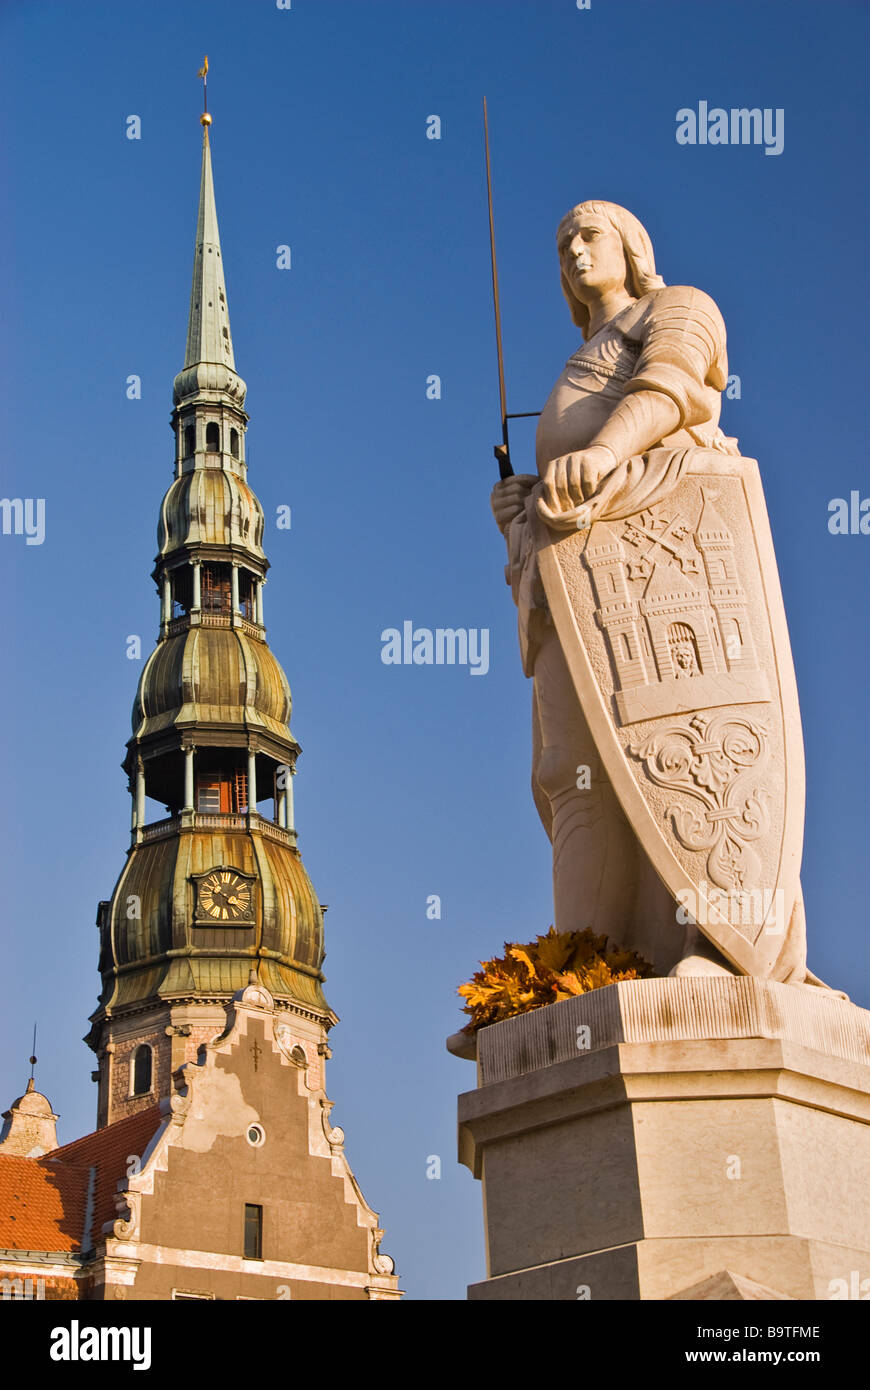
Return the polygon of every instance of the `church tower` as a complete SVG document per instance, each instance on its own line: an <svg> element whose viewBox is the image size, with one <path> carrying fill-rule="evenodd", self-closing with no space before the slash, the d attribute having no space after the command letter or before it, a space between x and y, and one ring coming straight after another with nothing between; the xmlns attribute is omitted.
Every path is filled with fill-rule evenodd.
<svg viewBox="0 0 870 1390"><path fill-rule="evenodd" d="M133 706L133 729L124 763L132 801L131 843L112 897L99 905L101 996L86 1040L97 1056L98 1114L94 1132L58 1145L53 1107L31 1084L4 1114L0 1151L0 1282L20 1296L84 1301L134 1300L379 1301L402 1298L392 1259L379 1248L384 1232L353 1173L325 1086L328 1031L337 1020L323 995L323 910L298 854L291 787L299 748L289 728L291 701L287 678L266 642L262 594L267 571L262 507L247 482L245 384L236 372L215 204L207 111L185 361L174 383L174 476L161 504L155 570L161 617L156 645L144 666Z"/></svg>
<svg viewBox="0 0 870 1390"><path fill-rule="evenodd" d="M207 113L203 122L202 168L186 349L183 366L174 383L174 477L160 505L155 580L160 602L160 634L139 680L125 764L132 801L132 834L127 859L110 900L99 904L101 995L87 1040L98 1057L98 1125L102 1127L151 1107L171 1094L173 1074L225 1029L231 998L253 982L268 991L314 1065L328 1055L327 1032L336 1020L323 995L323 911L297 849L292 787L299 746L289 729L291 699L287 678L265 639L263 592L267 570L262 506L247 482L245 384L236 371L217 219ZM165 806L164 815L149 814L149 802Z"/></svg>
<svg viewBox="0 0 870 1390"><path fill-rule="evenodd" d="M713 498L708 489L702 488L702 508L695 532L695 543L703 558L709 590L709 599L716 616L722 637L724 662L728 671L757 670L757 658L748 616L746 595L737 570L733 535L713 503Z"/></svg>

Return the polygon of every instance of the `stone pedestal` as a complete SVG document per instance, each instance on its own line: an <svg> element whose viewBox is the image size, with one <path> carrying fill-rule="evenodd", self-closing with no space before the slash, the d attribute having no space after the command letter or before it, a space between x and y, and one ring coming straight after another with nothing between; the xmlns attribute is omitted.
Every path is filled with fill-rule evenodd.
<svg viewBox="0 0 870 1390"><path fill-rule="evenodd" d="M477 1039L478 1088L459 1097L459 1158L483 1183L488 1279L469 1288L469 1299L624 1300L683 1298L870 1298L870 1013L819 989L775 984L743 976L627 981L481 1029Z"/></svg>

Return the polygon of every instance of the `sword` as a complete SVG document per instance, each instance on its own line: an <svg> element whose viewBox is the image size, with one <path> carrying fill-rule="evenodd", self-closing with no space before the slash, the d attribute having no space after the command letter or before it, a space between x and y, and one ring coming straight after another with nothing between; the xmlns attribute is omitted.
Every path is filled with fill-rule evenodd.
<svg viewBox="0 0 870 1390"><path fill-rule="evenodd" d="M502 425L502 443L494 447L494 455L499 465L499 473L502 480L515 475L510 459L508 419L537 417L541 412L528 412L509 414L507 410L502 341L500 305L495 240L487 106L486 96L483 97L483 109L486 175L487 185L493 300L497 354L500 406Z"/></svg>

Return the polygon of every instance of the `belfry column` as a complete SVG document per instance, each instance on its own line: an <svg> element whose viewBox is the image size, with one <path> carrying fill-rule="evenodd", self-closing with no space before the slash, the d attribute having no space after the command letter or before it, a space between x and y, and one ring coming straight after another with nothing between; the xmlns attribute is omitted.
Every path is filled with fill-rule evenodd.
<svg viewBox="0 0 870 1390"><path fill-rule="evenodd" d="M187 745L184 749L185 762L184 777L184 811L194 811L194 755L195 751L193 745Z"/></svg>

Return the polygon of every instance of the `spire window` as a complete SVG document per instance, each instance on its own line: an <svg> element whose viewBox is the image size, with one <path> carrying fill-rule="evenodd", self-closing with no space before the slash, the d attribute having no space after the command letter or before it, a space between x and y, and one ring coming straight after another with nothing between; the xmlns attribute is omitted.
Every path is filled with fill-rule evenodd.
<svg viewBox="0 0 870 1390"><path fill-rule="evenodd" d="M206 428L206 448L207 452L220 452L220 425L216 422L208 422Z"/></svg>
<svg viewBox="0 0 870 1390"><path fill-rule="evenodd" d="M230 452L233 458L239 459L239 433L234 427L230 432Z"/></svg>
<svg viewBox="0 0 870 1390"><path fill-rule="evenodd" d="M183 458L189 458L195 454L196 444L196 431L193 424L185 426L183 433Z"/></svg>
<svg viewBox="0 0 870 1390"><path fill-rule="evenodd" d="M147 1044L142 1044L136 1048L133 1058L133 1079L132 1092L134 1096L146 1095L150 1093L152 1086L152 1048Z"/></svg>

